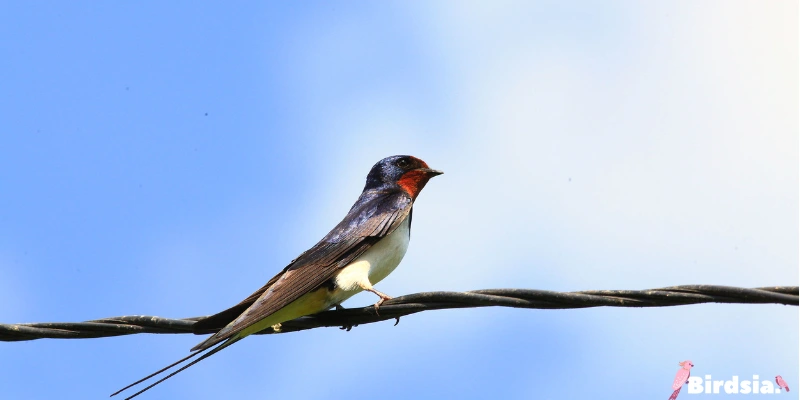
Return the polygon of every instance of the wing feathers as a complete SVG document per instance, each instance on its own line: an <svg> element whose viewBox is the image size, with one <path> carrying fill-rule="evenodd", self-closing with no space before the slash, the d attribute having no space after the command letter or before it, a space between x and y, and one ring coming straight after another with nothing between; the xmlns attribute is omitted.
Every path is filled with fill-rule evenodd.
<svg viewBox="0 0 800 400"><path fill-rule="evenodd" d="M234 319L236 313L247 307L245 311L216 334L199 344L191 350L203 350L234 336L254 324L264 319L320 286L333 277L337 270L344 267L361 255L376 242L396 229L409 214L413 203L412 199L402 191L387 193L373 193L365 192L348 214L328 235L274 277L263 287L239 304L229 309L196 323L194 329L196 333L219 324L229 318Z"/></svg>

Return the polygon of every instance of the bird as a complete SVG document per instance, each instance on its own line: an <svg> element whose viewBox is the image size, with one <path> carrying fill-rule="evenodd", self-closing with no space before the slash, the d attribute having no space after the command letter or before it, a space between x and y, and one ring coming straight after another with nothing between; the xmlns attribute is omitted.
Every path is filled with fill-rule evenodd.
<svg viewBox="0 0 800 400"><path fill-rule="evenodd" d="M776 382L779 387L785 390L788 392L790 391L788 386L784 379L779 375L777 376L776 377Z"/></svg>
<svg viewBox="0 0 800 400"><path fill-rule="evenodd" d="M361 291L370 291L380 298L374 305L377 313L382 303L391 297L377 290L373 286L390 274L400 263L408 248L414 202L430 179L444 173L430 168L422 159L407 155L395 155L380 160L369 171L363 191L342 221L314 246L302 253L258 290L237 305L197 321L191 329L197 334L217 332L192 348L190 355L113 393L112 397L195 357L199 357L130 396L126 400L132 399L189 367L248 336L268 328L279 330L281 323L335 307L339 308L341 303Z"/></svg>
<svg viewBox="0 0 800 400"><path fill-rule="evenodd" d="M677 397L684 383L687 383L690 375L690 370L694 365L690 360L686 360L678 364L683 367L677 371L672 387L674 391L672 395L669 398L669 400L673 400L677 399Z"/></svg>

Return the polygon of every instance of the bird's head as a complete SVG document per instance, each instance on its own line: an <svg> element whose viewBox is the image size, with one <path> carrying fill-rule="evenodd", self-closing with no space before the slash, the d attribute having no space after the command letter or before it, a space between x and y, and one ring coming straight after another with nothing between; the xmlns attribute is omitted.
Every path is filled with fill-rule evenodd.
<svg viewBox="0 0 800 400"><path fill-rule="evenodd" d="M385 158L381 160L372 167L367 177L366 185L364 190L375 189L388 186L398 186L412 197L415 200L428 181L433 177L442 174L443 172L431 169L425 162L413 156L400 155Z"/></svg>
<svg viewBox="0 0 800 400"><path fill-rule="evenodd" d="M695 365L689 360L685 360L687 361L680 362L679 365L683 367L683 369L690 370Z"/></svg>

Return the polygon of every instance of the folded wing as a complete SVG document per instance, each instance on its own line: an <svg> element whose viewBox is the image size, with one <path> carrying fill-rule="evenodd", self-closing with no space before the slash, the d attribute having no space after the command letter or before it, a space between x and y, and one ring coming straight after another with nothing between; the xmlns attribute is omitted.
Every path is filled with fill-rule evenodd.
<svg viewBox="0 0 800 400"><path fill-rule="evenodd" d="M364 192L359 200L340 223L318 243L295 260L260 289L238 304L224 311L197 322L193 328L195 333L203 333L225 324L223 328L191 350L203 350L234 336L243 330L271 315L304 295L316 289L335 276L336 272L349 264L382 238L394 231L409 215L414 201L404 192L398 191L391 192Z"/></svg>

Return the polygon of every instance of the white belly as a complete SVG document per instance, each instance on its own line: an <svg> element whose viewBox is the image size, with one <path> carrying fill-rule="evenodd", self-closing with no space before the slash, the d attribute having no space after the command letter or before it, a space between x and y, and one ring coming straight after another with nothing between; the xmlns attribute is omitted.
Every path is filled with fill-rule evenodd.
<svg viewBox="0 0 800 400"><path fill-rule="evenodd" d="M338 290L335 292L333 304L337 304L357 293L376 284L390 274L399 264L406 252L409 242L409 218L407 218L392 233L382 239L354 261L342 269L335 278L335 283Z"/></svg>

